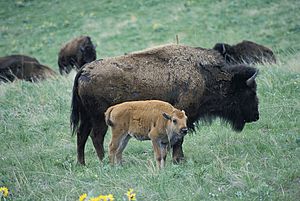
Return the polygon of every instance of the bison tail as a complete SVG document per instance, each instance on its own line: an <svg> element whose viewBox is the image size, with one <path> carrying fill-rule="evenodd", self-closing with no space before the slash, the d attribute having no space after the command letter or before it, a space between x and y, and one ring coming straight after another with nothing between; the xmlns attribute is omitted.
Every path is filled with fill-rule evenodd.
<svg viewBox="0 0 300 201"><path fill-rule="evenodd" d="M74 82L72 94L71 108L70 123L70 125L72 134L73 136L78 129L78 127L80 120L80 109L82 109L82 105L81 100L78 94L78 79L81 75L82 73L81 69L76 75Z"/></svg>
<svg viewBox="0 0 300 201"><path fill-rule="evenodd" d="M110 107L110 109L109 107L105 113L105 121L107 125L112 127L113 126L113 122L111 120L111 113L113 109L113 107Z"/></svg>

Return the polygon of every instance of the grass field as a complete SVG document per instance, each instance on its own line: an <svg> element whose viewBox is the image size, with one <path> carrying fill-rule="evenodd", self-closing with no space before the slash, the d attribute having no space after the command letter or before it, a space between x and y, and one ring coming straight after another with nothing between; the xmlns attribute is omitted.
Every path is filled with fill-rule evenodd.
<svg viewBox="0 0 300 201"><path fill-rule="evenodd" d="M59 1L19 0L2 1L0 3L0 56L20 53L33 56L58 72L57 55L62 44L79 35L90 35L97 46L97 58L104 58L163 44L174 42L177 33L181 44L211 48L217 42L237 43L245 39L254 41L269 47L276 53L278 61L276 65L259 65L260 73L257 79L260 116L260 120L246 126L242 133L234 133L228 125L224 125L218 120L209 125L199 122L196 132L187 136L183 146L186 159L185 163L178 165L172 164L169 156L166 168L160 172L156 171L150 142L139 142L132 139L124 153L125 164L121 167L109 167L107 156L100 165L90 139L86 147L86 167L76 165L76 137L71 136L69 125L71 95L74 73L67 77L63 77L34 84L20 81L0 85L0 186L6 186L10 191L9 196L0 200L77 200L81 194L87 193L89 197L113 194L116 200L126 200L125 194L130 187L135 190L137 200L159 200L166 201L193 200L284 200L291 201L300 199L300 11L300 0L216 0L188 1L172 0L132 1L92 0L88 1L70 0ZM107 134L105 143L106 149L111 135Z"/></svg>

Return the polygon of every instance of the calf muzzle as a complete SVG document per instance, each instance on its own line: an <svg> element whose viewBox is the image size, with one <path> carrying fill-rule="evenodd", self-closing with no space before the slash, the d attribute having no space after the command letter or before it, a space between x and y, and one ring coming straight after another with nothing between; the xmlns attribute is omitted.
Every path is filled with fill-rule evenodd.
<svg viewBox="0 0 300 201"><path fill-rule="evenodd" d="M188 128L186 127L180 129L180 134L185 135L187 134L188 130Z"/></svg>

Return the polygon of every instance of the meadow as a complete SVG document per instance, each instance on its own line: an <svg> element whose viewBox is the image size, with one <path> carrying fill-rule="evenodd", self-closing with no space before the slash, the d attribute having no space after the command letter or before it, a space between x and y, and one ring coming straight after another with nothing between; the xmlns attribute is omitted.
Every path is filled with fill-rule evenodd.
<svg viewBox="0 0 300 201"><path fill-rule="evenodd" d="M111 167L108 163L107 155L101 164L98 159L90 138L86 146L86 166L76 165L76 137L71 135L69 121L72 87L75 73L36 83L20 81L0 85L0 187L5 186L9 189L9 196L0 200L77 200L81 194L86 193L90 197L113 194L116 200L127 200L125 193L131 188L135 191L137 200L173 201L186 200L192 201L205 200L299 200L300 196L300 29L300 0L184 0L150 0L115 1L109 0L91 1L69 0L13 0L7 1L1 0L0 5L0 56L15 54L26 54L34 57L58 72L57 55L61 46L74 37L81 35L89 35L97 46L97 59L105 58L164 44L176 42L175 35L179 36L179 43L197 47L212 48L217 41L234 44L244 40L251 40L271 48L277 56L277 64L256 66L260 71L257 78L260 118L257 122L247 124L241 133L237 133L217 119L210 125L199 121L196 131L187 135L183 146L186 162L177 165L173 164L169 154L165 170L157 171L150 142L130 141L123 155L125 162L123 166ZM105 145L106 149L111 136L109 132L106 136Z"/></svg>

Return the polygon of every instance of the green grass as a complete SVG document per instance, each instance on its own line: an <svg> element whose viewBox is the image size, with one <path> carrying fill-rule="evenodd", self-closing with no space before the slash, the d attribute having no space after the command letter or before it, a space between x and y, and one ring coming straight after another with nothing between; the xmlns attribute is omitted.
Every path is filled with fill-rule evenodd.
<svg viewBox="0 0 300 201"><path fill-rule="evenodd" d="M86 192L91 196L113 193L117 200L123 200L128 189L133 187L139 200L298 200L300 196L300 77L300 1L290 0L215 1L182 1L176 0L156 1L113 1L109 0L95 1L84 1L74 0L56 1L18 0L16 1L0 1L0 56L21 53L33 56L57 71L57 54L62 44L76 36L85 34L90 35L97 46L98 59L113 56L175 41L175 34L179 35L180 44L210 48L217 42L237 43L245 39L266 45L274 50L279 60L278 64L269 66L256 66L261 70L257 80L260 103L260 120L251 124L247 124L242 133L236 133L217 119L211 126L200 122L196 132L187 136L184 143L184 151L187 161L179 165L172 165L169 155L166 169L158 172L155 168L151 143L131 140L124 153L125 164L121 167L109 167L107 156L100 165L90 139L85 148L87 167L76 166L76 137L71 137L69 126L70 107L73 75L45 81L35 84L20 81L0 86L0 186L8 186L11 195L6 200L77 200L79 195ZM106 151L110 136L110 132L105 141Z"/></svg>

